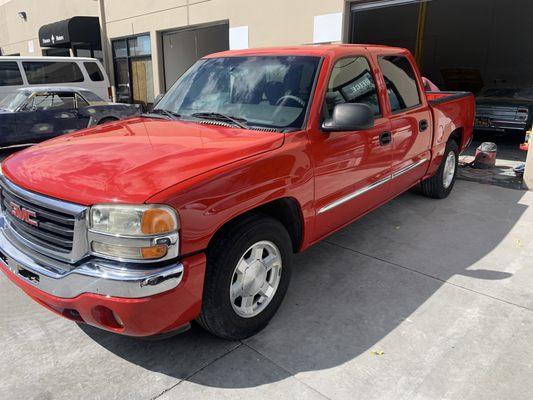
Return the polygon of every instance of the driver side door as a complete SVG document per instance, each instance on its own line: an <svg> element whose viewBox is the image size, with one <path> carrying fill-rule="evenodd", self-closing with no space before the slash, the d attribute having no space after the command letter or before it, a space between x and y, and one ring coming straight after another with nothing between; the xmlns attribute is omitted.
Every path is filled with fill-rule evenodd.
<svg viewBox="0 0 533 400"><path fill-rule="evenodd" d="M318 240L377 206L390 196L390 180L392 164L392 138L390 132L390 121L382 115L383 106L377 92L375 73L372 66L366 57L361 55L348 57L337 60L332 69L324 101L324 119L330 116L336 104L345 103L365 103L374 111L375 122L373 127L363 131L341 132L327 132L318 131L312 133L312 151L315 164L315 203L316 211L314 239Z"/></svg>

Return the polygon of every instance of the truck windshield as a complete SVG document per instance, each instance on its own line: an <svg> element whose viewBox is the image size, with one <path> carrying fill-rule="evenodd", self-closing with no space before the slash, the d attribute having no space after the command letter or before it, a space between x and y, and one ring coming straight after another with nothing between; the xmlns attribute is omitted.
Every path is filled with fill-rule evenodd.
<svg viewBox="0 0 533 400"><path fill-rule="evenodd" d="M316 57L296 56L249 56L245 57L230 57L202 59L195 64L176 82L154 109L169 111L184 118L190 117L197 118L202 115L214 116L218 115L229 116L234 120L241 121L249 126L264 127L279 129L302 128L311 94L320 59Z"/></svg>

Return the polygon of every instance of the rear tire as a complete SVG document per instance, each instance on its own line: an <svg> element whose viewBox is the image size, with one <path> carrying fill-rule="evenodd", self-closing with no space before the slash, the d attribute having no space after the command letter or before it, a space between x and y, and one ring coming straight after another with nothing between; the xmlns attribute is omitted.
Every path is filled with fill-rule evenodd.
<svg viewBox="0 0 533 400"><path fill-rule="evenodd" d="M458 158L459 155L457 143L453 140L451 140L447 143L442 162L434 176L422 182L421 187L422 192L425 196L436 199L443 199L449 196L449 195L453 189L456 179L458 170Z"/></svg>
<svg viewBox="0 0 533 400"><path fill-rule="evenodd" d="M214 241L207 251L207 264L201 314L196 320L202 327L219 337L232 340L241 339L251 336L265 327L281 305L289 284L291 272L292 246L290 236L282 224L277 220L261 214L255 214L244 218L225 229Z"/></svg>

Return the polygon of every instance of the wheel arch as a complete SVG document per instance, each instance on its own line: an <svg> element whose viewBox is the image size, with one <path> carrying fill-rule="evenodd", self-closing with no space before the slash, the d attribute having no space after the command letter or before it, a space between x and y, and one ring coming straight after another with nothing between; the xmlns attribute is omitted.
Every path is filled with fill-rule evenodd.
<svg viewBox="0 0 533 400"><path fill-rule="evenodd" d="M465 149L464 148L464 141L463 143L464 137L464 131L463 127L459 127L452 131L448 139L448 141L452 140L455 141L458 147L460 152Z"/></svg>
<svg viewBox="0 0 533 400"><path fill-rule="evenodd" d="M294 197L284 197L263 204L242 213L229 220L219 227L209 241L208 248L223 233L234 224L253 214L262 214L273 218L279 221L286 229L291 239L292 248L294 253L298 252L301 248L303 237L303 216L299 202Z"/></svg>

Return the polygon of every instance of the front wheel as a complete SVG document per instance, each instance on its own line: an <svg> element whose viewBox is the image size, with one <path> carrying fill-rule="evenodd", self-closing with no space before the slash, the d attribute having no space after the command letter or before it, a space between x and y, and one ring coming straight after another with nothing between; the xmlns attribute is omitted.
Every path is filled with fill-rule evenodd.
<svg viewBox="0 0 533 400"><path fill-rule="evenodd" d="M281 304L288 287L291 271L292 246L290 237L282 224L273 218L261 215L252 215L232 225L216 239L207 251L207 265L201 314L197 320L205 329L220 337L228 339L241 339L251 336L266 326Z"/></svg>
<svg viewBox="0 0 533 400"><path fill-rule="evenodd" d="M455 141L451 140L447 144L442 162L434 176L422 182L421 187L423 194L428 197L438 199L444 199L450 194L454 186L456 180L458 169L458 146Z"/></svg>

